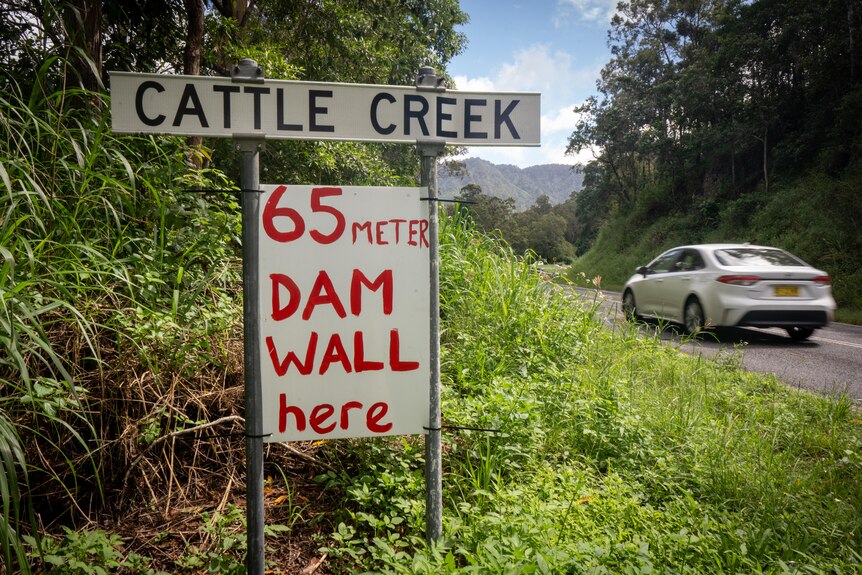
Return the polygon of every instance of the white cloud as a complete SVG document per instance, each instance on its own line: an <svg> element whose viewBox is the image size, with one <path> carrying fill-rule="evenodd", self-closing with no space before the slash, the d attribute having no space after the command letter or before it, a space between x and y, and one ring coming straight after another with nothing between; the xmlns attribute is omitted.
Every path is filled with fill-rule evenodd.
<svg viewBox="0 0 862 575"><path fill-rule="evenodd" d="M554 90L560 91L571 85L573 59L570 53L560 50L552 52L547 44L535 44L515 54L515 62L503 64L497 74L494 82L500 89L513 91L520 90L535 90L546 94Z"/></svg>
<svg viewBox="0 0 862 575"><path fill-rule="evenodd" d="M565 23L573 11L577 18L584 21L593 22L605 21L609 22L615 13L618 0L558 0L558 9L555 18L555 25L560 26Z"/></svg>
<svg viewBox="0 0 862 575"><path fill-rule="evenodd" d="M538 43L513 54L513 61L502 64L492 77L485 76L473 78L458 74L453 78L458 90L473 91L493 90L504 91L537 91L547 96L553 96L555 100L566 99L566 95L586 88L591 92L603 64L595 63L586 67L575 68L575 58L571 53L561 50L553 50L546 44Z"/></svg>
<svg viewBox="0 0 862 575"><path fill-rule="evenodd" d="M542 133L547 135L564 132L568 135L574 130L578 119L578 115L574 113L575 104L570 105L550 111L551 113L542 115Z"/></svg>
<svg viewBox="0 0 862 575"><path fill-rule="evenodd" d="M490 77L469 78L465 76L455 76L454 80L458 90L471 91L533 91L542 93L541 147L473 147L468 152L467 156L478 156L495 163L514 164L523 167L547 163L575 164L593 159L589 151L574 157L564 155L569 137L574 130L578 119L573 109L592 92L600 65L576 69L573 55L563 50L552 50L547 44L535 44L514 54L513 61L505 63Z"/></svg>
<svg viewBox="0 0 862 575"><path fill-rule="evenodd" d="M469 78L465 76L454 76L453 79L458 90L462 91L485 92L490 92L496 90L493 81L489 78L485 77L473 78Z"/></svg>

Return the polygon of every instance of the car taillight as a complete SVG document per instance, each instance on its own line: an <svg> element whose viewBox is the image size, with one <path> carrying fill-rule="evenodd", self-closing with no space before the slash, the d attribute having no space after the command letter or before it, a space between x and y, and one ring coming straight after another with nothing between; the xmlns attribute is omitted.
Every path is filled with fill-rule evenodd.
<svg viewBox="0 0 862 575"><path fill-rule="evenodd" d="M733 275L725 275L716 279L720 282L731 285L750 286L762 280L762 278L755 276Z"/></svg>
<svg viewBox="0 0 862 575"><path fill-rule="evenodd" d="M831 279L829 276L823 275L825 276L817 276L813 278L812 277L812 281L818 284L824 285L830 285L831 283Z"/></svg>

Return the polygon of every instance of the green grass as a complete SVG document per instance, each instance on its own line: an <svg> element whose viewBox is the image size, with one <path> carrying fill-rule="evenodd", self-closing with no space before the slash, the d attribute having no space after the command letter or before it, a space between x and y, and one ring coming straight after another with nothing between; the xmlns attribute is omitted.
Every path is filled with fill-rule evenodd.
<svg viewBox="0 0 862 575"><path fill-rule="evenodd" d="M351 500L329 553L343 559L343 573L362 569L375 573L848 573L860 570L862 490L855 478L862 469L862 419L846 397L821 397L790 390L771 376L743 373L737 356L727 353L716 360L689 356L626 327L604 328L592 301L577 304L541 282L528 266L490 240L474 236L449 221L444 227L442 285L444 402L445 424L497 429L500 433L452 432L445 436L445 539L429 549L423 542L421 458L414 444L385 440L366 447L355 477L342 481Z"/></svg>
<svg viewBox="0 0 862 575"><path fill-rule="evenodd" d="M862 310L854 309L848 309L838 308L835 313L835 321L845 323L857 325L862 325Z"/></svg>

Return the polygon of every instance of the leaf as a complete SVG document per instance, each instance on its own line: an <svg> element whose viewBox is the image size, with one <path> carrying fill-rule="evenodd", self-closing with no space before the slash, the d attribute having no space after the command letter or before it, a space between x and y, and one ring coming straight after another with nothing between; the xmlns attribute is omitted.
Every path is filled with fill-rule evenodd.
<svg viewBox="0 0 862 575"><path fill-rule="evenodd" d="M10 197L11 197L13 192L12 187L11 180L5 167L2 161L0 161L0 177L3 181Z"/></svg>

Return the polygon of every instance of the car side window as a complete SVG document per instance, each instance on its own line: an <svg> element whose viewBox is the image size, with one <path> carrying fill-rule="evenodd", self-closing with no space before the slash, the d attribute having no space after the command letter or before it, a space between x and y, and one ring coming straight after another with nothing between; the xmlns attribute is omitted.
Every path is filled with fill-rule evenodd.
<svg viewBox="0 0 862 575"><path fill-rule="evenodd" d="M701 269L706 266L699 252L693 249L688 249L683 251L682 255L674 265L674 271L679 271L684 272L689 271L693 271Z"/></svg>
<svg viewBox="0 0 862 575"><path fill-rule="evenodd" d="M667 273L674 270L674 265L678 260L680 256L680 250L674 250L662 255L651 263L648 268L650 273Z"/></svg>

